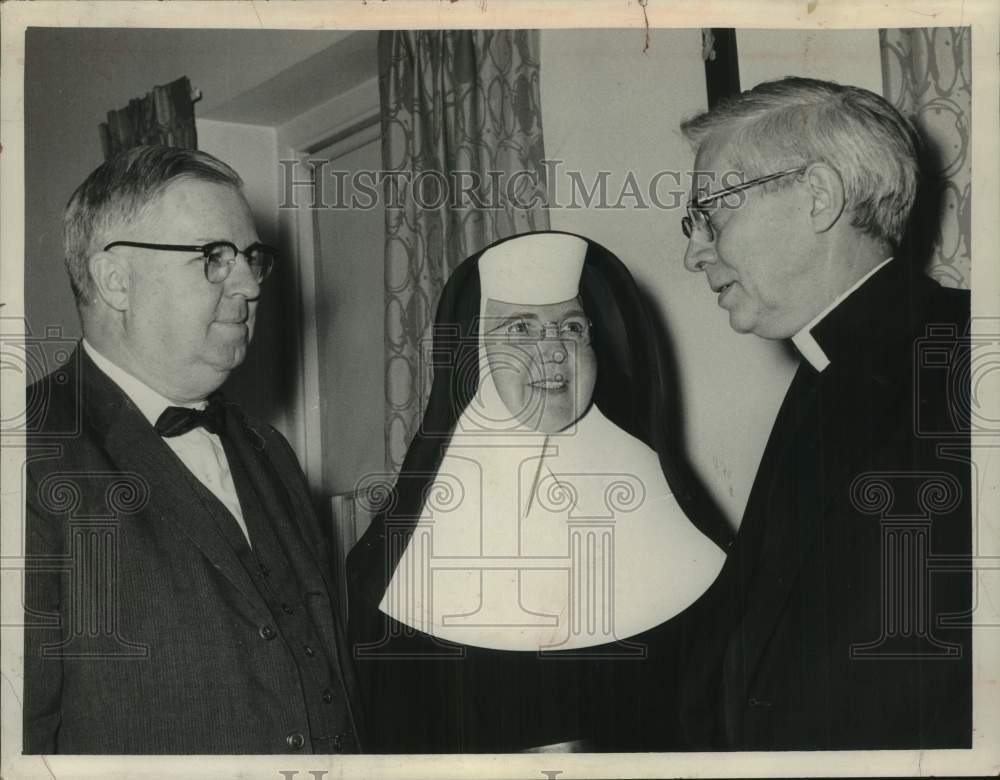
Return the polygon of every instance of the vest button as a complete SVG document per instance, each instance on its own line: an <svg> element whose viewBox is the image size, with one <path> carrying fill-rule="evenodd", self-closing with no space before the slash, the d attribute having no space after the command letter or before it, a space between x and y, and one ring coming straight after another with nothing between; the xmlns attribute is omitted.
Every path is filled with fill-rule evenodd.
<svg viewBox="0 0 1000 780"><path fill-rule="evenodd" d="M304 746L305 740L303 735L298 732L293 732L286 736L286 743L291 750L299 750Z"/></svg>
<svg viewBox="0 0 1000 780"><path fill-rule="evenodd" d="M309 646L305 646L304 648L304 652L307 657L312 657L316 654L315 653L314 649Z"/></svg>
<svg viewBox="0 0 1000 780"><path fill-rule="evenodd" d="M322 695L323 702L330 704L333 700L333 692L329 689L325 689Z"/></svg>
<svg viewBox="0 0 1000 780"><path fill-rule="evenodd" d="M282 603L281 608L284 613L289 615L294 613L294 608L290 605L286 603Z"/></svg>
<svg viewBox="0 0 1000 780"><path fill-rule="evenodd" d="M271 640L275 638L276 634L274 629L267 625L264 625L259 628L259 634L263 639L267 640Z"/></svg>

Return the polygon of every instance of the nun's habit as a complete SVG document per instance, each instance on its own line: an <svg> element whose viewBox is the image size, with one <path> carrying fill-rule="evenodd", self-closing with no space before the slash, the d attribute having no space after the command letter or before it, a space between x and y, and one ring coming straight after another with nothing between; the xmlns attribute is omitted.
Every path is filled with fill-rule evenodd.
<svg viewBox="0 0 1000 780"><path fill-rule="evenodd" d="M657 344L632 278L619 260L597 244L567 233L543 232L502 240L462 264L447 282L439 307L433 343L434 379L428 406L388 503L349 556L350 624L370 735L378 752L500 752L562 745L562 749L641 750L645 739L663 745L662 729L669 729L670 693L676 672L671 661L678 615L706 590L720 570L730 531L700 496L676 457L665 419L664 380ZM587 339L555 322L517 349L490 351L494 343L511 337L508 316L494 317L489 302L503 302L507 312L573 301L561 308L590 321ZM496 355L524 355L525 364L542 373L521 409L509 409L494 379L506 368ZM577 395L566 429L543 433L531 407ZM597 364L592 403L574 371L591 351Z"/></svg>

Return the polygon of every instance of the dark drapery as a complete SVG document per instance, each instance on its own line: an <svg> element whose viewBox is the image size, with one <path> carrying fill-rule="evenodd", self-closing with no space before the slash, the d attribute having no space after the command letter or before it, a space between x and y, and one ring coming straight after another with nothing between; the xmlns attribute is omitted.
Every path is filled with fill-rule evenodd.
<svg viewBox="0 0 1000 780"><path fill-rule="evenodd" d="M118 153L139 145L161 145L197 149L197 140L194 116L194 102L189 78L183 77L165 85L156 86L144 97L131 100L126 108L107 112L107 122L100 124L100 133L104 157L108 159Z"/></svg>

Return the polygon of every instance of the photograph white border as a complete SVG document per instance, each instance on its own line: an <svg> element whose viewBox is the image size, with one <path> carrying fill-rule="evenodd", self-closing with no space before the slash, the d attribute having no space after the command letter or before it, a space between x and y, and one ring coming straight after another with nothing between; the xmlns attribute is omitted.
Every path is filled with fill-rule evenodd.
<svg viewBox="0 0 1000 780"><path fill-rule="evenodd" d="M709 27L823 29L900 27L971 26L973 67L972 198L973 316L1000 330L1000 143L999 9L995 0L952 0L901 2L863 2L859 0L621 0L507 0L358 0L302 2L42 2L2 3L2 87L0 91L0 200L3 240L0 244L0 287L5 321L24 317L24 33L28 26L292 29L487 28L610 27L635 29L637 46L644 45L647 25L654 46L656 29ZM634 777L881 776L997 774L1000 770L1000 694L997 690L1000 631L974 629L974 726L973 750L804 752L768 753L433 756L46 757L21 755L22 629L7 626L0 631L2 778L109 778L228 777L323 780L342 777L457 778ZM0 450L1 559L20 536L17 528L24 506L20 488L24 449L3 446ZM980 523L991 523L979 539L999 548L1000 459L976 458L984 479ZM0 372L0 419L13 419L24 407L23 380L14 372ZM2 592L3 625L9 625L22 608L19 592ZM989 419L1000 420L1000 397L987 398ZM1000 548L981 551L1000 556Z"/></svg>

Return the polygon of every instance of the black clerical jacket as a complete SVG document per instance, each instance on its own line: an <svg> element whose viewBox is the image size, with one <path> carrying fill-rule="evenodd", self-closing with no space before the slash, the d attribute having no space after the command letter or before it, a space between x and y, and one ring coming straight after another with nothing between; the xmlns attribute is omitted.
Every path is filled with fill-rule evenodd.
<svg viewBox="0 0 1000 780"><path fill-rule="evenodd" d="M968 291L946 290L897 259L882 268L824 318L812 332L831 362L821 373L803 359L778 414L758 470L737 539L717 582L689 612L679 714L684 734L683 748L736 750L969 747L971 738L970 532Z"/></svg>
<svg viewBox="0 0 1000 780"><path fill-rule="evenodd" d="M119 388L78 348L67 364L28 390L30 430L25 482L26 516L24 751L30 753L210 753L350 752L359 750L353 674L338 614L334 572L300 467L286 441L274 429L248 419L229 403L222 438L253 546L251 550L226 507L191 474Z"/></svg>

